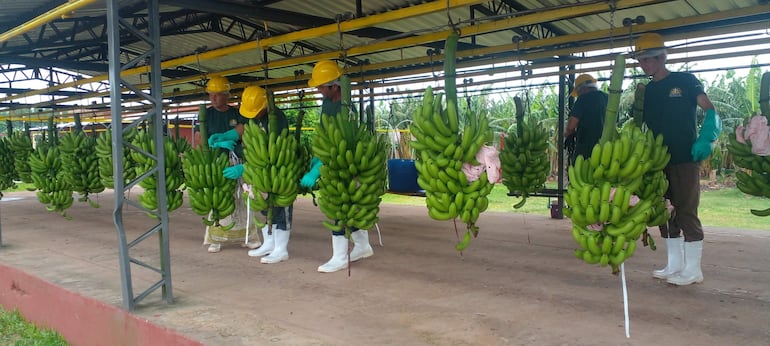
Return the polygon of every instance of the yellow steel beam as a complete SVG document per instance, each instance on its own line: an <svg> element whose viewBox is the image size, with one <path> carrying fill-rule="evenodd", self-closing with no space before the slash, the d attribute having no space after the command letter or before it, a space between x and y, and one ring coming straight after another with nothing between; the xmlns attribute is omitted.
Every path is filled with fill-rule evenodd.
<svg viewBox="0 0 770 346"><path fill-rule="evenodd" d="M583 15L592 14L602 9L607 13L610 9L605 5L592 3L588 5L546 10L538 13L497 21L506 23L506 28L529 25ZM357 47L352 47L346 50L346 56L355 56L420 45L444 40L452 30L438 32ZM216 74L229 75L253 72L259 70L293 66L305 64L324 59L332 59L340 57L340 52L333 51L298 57L288 58L262 64L258 64L220 71ZM573 42L580 39L580 35L564 35L556 38L530 41L519 44L521 49ZM499 31L503 25L494 22L461 29L462 36L483 34L489 32L494 28ZM659 0L620 0L617 4L617 9L635 7L663 2ZM755 10L748 9L741 11L726 11L720 12L721 16L716 18L730 18L756 14ZM469 55L484 54L509 50L512 45L507 45L500 49L501 46L489 47L469 52ZM592 33L592 39L606 37L613 32L609 30ZM174 80L176 85L193 81L198 77L190 77L182 79ZM715 20L714 16L710 15L698 23ZM680 20L667 21L672 25L682 22ZM364 67L364 71L371 70L373 65ZM512 23L514 19L521 22ZM268 81L263 84L273 84ZM578 12L578 7L583 10Z"/></svg>
<svg viewBox="0 0 770 346"><path fill-rule="evenodd" d="M161 63L161 68L170 68L182 65L196 63L200 61L210 60L231 54L245 51L314 38L334 33L351 31L386 22L423 15L452 8L468 6L484 2L484 0L439 0L410 7L386 12L385 13L347 21L304 30L300 30L295 32L259 40L259 45L255 42L248 42L205 52L198 54L168 60ZM98 82L109 79L109 75L100 75L39 90L20 94L9 97L1 98L0 102L57 91L67 87L71 87L88 83ZM147 72L147 67L138 67L122 71L120 76L127 76ZM93 0L79 0L83 1L95 1Z"/></svg>
<svg viewBox="0 0 770 346"><path fill-rule="evenodd" d="M613 30L602 30L589 33L569 35L484 48L460 51L457 57L485 55L520 49L524 50L537 47L545 47L606 37L619 32L617 28ZM635 26L635 33L657 30L691 24L704 23L720 19L741 17L754 14L760 11L770 12L770 5L759 5L753 7L652 23L647 23ZM347 52L347 56L352 56L416 45L443 40L449 31L373 44L363 47L352 47ZM317 54L284 59L267 63L248 66L216 72L225 75L253 72L257 70L293 66L316 61L322 59L334 58L340 56L338 51ZM583 12L576 12L575 8L560 8L550 15L550 10L535 14L520 16L521 23L513 26L529 25L538 22L532 16L541 17L539 21L550 21L565 17L572 17L596 12L598 9L596 4L586 5ZM426 62L429 58L421 58L411 59L368 65L360 69L364 72L378 69L388 66L394 67ZM461 29L463 35L479 34L488 31L490 27L499 28L500 24L488 23L492 25L481 24ZM632 1L618 1L618 7L628 8L645 4L661 2L649 0L634 0ZM699 31L687 37L701 37L709 34L724 33L730 30L723 28ZM261 85L266 85L289 82L298 78L294 77L288 77L257 83ZM164 86L184 83L196 80L197 76L163 82ZM588 50L586 46L579 46L563 54L569 54ZM752 24L735 26L746 31L748 26L767 25L767 23ZM433 60L442 60L444 56L433 56ZM533 59L527 54L523 54L522 59ZM299 79L306 79L310 77L299 77ZM510 24L511 19L504 19ZM63 99L57 102L67 102ZM678 39L673 36L669 39ZM245 85L249 83L240 83Z"/></svg>
<svg viewBox="0 0 770 346"><path fill-rule="evenodd" d="M97 0L70 0L70 1L42 14L37 17L10 30L0 34L0 44L12 38L25 33L31 30L68 15L72 12L78 9L88 5L96 1Z"/></svg>

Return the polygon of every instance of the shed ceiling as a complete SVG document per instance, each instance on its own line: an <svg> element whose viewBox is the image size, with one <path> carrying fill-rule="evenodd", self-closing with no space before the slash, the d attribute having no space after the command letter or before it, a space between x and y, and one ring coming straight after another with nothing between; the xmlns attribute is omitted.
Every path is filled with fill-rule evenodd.
<svg viewBox="0 0 770 346"><path fill-rule="evenodd" d="M321 0L160 0L161 49L164 96L177 103L202 98L202 87L206 77L215 74L227 75L238 89L252 83L268 85L275 90L304 88L313 63L323 58L338 59L356 81L374 81L428 71L441 64L443 40L453 27L461 32L457 66L472 66L521 60L528 65L566 65L582 62L586 51L611 48L627 52L631 39L646 31L657 31L668 39L695 39L722 33L739 33L768 27L770 23L770 5L767 0L623 0L571 1L493 0L489 1L455 0L418 1L376 0L341 1ZM0 110L59 105L94 96L108 96L107 8L104 1L82 0L0 0L0 73ZM125 0L119 2L121 18L141 30L147 27L146 0ZM121 63L134 60L147 50L146 44L136 40L121 41ZM82 2L88 4L62 16L49 20L36 19L64 6ZM147 82L147 68L139 67L128 71L124 79L130 83L141 84ZM50 88L31 91L22 81L46 81ZM29 102L30 97L38 97L41 102ZM684 51L707 48L683 47ZM78 81L100 81L83 85Z"/></svg>

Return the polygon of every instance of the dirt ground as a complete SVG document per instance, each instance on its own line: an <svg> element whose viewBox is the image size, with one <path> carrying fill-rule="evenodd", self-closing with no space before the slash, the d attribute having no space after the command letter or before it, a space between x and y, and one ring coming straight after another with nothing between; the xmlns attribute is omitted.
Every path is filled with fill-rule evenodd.
<svg viewBox="0 0 770 346"><path fill-rule="evenodd" d="M289 245L290 259L279 264L262 264L239 247L225 247L221 253L209 254L202 244L203 226L186 205L171 214L171 264L174 304L166 304L158 290L143 300L134 314L210 345L654 345L770 345L770 232L706 228L703 264L705 283L678 288L651 277L650 272L665 263L665 245L659 240L658 252L641 247L625 264L630 338L626 338L621 277L612 275L609 268L588 265L574 257L570 221L513 213L483 213L480 219L481 234L462 255L454 250L455 233L453 223L430 220L424 207L383 205L379 225L384 246L379 246L377 232L369 232L375 256L354 263L351 270L324 275L315 270L331 256L330 233L320 225L324 215L305 198L295 204L294 225ZM72 221L46 211L30 192L7 194L0 204L2 242L0 261L76 292L116 306L122 306L116 234L111 215L113 204L111 192L99 194L99 210L78 202L70 211ZM130 241L143 233L150 224L146 215L128 208L124 217ZM159 278L156 273L132 265L134 292L140 293ZM150 239L132 250L132 256L157 264L157 242Z"/></svg>

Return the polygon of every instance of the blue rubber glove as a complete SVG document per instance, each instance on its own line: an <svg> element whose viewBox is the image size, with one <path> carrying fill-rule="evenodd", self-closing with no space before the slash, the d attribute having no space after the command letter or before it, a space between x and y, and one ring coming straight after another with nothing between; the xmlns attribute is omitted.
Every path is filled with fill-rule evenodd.
<svg viewBox="0 0 770 346"><path fill-rule="evenodd" d="M225 178L231 179L235 180L241 177L244 169L242 164L238 164L226 168L223 170L223 174Z"/></svg>
<svg viewBox="0 0 770 346"><path fill-rule="evenodd" d="M212 148L220 148L228 150L233 151L235 147L235 143L234 141L226 140L221 140L217 142L216 142L209 146Z"/></svg>
<svg viewBox="0 0 770 346"><path fill-rule="evenodd" d="M221 141L231 141L235 142L239 140L240 136L236 130L237 129L232 129L230 130L225 132L221 134L220 142Z"/></svg>
<svg viewBox="0 0 770 346"><path fill-rule="evenodd" d="M212 148L214 148L216 143L220 141L222 136L221 132L216 134L213 134L209 136L208 141L208 146Z"/></svg>
<svg viewBox="0 0 770 346"><path fill-rule="evenodd" d="M702 161L710 156L714 147L714 142L718 137L722 130L722 124L721 120L713 108L706 111L706 115L698 137L691 150L691 154L696 162Z"/></svg>
<svg viewBox="0 0 770 346"><path fill-rule="evenodd" d="M313 188L320 176L320 168L323 164L320 159L315 157L311 160L310 169L302 178L300 182L300 185L306 188Z"/></svg>

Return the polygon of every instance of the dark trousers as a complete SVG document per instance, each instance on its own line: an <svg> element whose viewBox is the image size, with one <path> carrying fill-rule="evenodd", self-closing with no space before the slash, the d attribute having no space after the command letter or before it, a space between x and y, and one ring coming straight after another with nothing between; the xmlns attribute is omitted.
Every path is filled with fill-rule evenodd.
<svg viewBox="0 0 770 346"><path fill-rule="evenodd" d="M670 199L674 209L672 216L666 224L660 226L661 236L665 238L677 238L683 232L685 240L689 242L696 241L702 241L704 237L702 225L698 217L698 212L700 193L700 163L689 162L679 164L671 165L665 168L664 172L669 181L669 188L666 194L666 198Z"/></svg>
<svg viewBox="0 0 770 346"><path fill-rule="evenodd" d="M286 208L282 207L277 207L273 208L272 224L274 229L276 228L284 230L290 230L293 214L293 205ZM267 211L262 211L262 215L267 215Z"/></svg>

